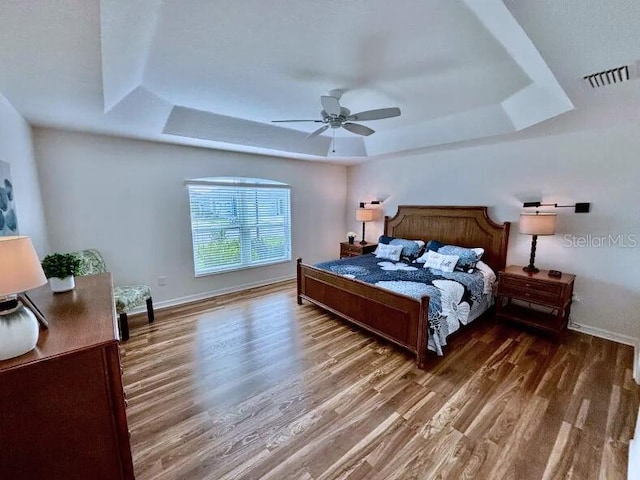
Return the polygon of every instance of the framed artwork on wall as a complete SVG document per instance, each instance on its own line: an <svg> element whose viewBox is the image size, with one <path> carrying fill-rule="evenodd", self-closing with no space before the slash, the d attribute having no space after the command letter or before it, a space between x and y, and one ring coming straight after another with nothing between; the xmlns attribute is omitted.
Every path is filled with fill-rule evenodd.
<svg viewBox="0 0 640 480"><path fill-rule="evenodd" d="M15 204L14 189L10 174L10 165L6 162L0 160L0 236L7 236L18 235L18 225Z"/></svg>

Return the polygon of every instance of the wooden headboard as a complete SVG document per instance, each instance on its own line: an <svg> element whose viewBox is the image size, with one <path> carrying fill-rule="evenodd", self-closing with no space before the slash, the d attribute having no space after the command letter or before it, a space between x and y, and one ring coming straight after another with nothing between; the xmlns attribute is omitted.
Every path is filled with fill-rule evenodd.
<svg viewBox="0 0 640 480"><path fill-rule="evenodd" d="M482 247L486 250L482 260L497 272L505 267L510 223L506 222L501 225L492 221L489 217L485 206L399 206L396 215L392 217L385 216L384 234L391 236L401 238L427 241L436 240L446 244L457 245L470 248Z"/></svg>

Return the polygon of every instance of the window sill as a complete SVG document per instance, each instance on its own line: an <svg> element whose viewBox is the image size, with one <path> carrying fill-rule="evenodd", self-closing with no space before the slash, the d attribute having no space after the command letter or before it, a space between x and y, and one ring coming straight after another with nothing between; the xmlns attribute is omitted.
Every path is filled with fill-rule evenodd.
<svg viewBox="0 0 640 480"><path fill-rule="evenodd" d="M286 260L279 260L275 261L256 264L240 266L236 266L204 273L194 274L195 278L205 277L220 274L233 272L274 265L292 262L291 258Z"/></svg>

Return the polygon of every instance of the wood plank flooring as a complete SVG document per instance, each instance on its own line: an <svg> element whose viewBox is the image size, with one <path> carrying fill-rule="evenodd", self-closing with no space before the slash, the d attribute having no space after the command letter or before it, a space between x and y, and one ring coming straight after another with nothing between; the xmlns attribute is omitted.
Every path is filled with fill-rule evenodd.
<svg viewBox="0 0 640 480"><path fill-rule="evenodd" d="M628 447L640 401L640 389L632 379L632 348L570 331L560 344L510 326L481 320L453 339L443 358L431 356L427 371L418 370L412 357L305 302L301 307L296 304L294 284L286 283L156 313L156 323L147 325L144 316L132 318L131 339L122 346L125 388L128 399L128 414L136 479L307 479L564 479L625 479Z"/></svg>

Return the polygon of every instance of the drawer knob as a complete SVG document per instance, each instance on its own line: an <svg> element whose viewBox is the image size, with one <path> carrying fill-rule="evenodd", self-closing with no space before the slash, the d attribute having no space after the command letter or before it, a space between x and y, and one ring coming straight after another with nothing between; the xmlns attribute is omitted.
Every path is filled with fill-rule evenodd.
<svg viewBox="0 0 640 480"><path fill-rule="evenodd" d="M525 292L525 296L528 296L528 298L531 294L529 292Z"/></svg>
<svg viewBox="0 0 640 480"><path fill-rule="evenodd" d="M530 283L526 283L525 285L527 288L531 287L531 284Z"/></svg>

